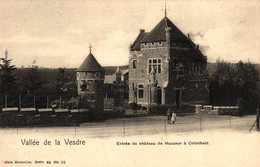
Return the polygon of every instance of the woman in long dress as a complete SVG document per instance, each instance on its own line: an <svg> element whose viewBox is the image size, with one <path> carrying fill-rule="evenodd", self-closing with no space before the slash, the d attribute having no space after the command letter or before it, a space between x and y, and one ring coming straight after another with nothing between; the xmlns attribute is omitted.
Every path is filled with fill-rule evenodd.
<svg viewBox="0 0 260 167"><path fill-rule="evenodd" d="M173 111L171 119L171 124L175 124L176 120L176 115Z"/></svg>

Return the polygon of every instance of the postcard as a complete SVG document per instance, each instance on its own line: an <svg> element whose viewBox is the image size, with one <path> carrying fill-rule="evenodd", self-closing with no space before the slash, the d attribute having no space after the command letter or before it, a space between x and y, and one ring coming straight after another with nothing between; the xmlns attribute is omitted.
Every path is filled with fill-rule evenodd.
<svg viewBox="0 0 260 167"><path fill-rule="evenodd" d="M127 166L153 167L184 166L211 166L215 167L230 166L256 167L260 165L259 152L260 139L259 126L260 112L259 108L260 74L259 40L260 4L257 0L245 1L225 0L215 1L197 0L193 1L165 0L108 1L102 0L40 0L12 0L8 1L0 0L0 40L0 167L36 166L82 167Z"/></svg>

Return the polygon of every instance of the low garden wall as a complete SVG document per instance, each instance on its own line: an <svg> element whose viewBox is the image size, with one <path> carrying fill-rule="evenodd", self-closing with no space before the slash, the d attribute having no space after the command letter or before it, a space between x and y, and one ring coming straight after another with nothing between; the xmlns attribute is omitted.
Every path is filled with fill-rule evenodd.
<svg viewBox="0 0 260 167"><path fill-rule="evenodd" d="M208 114L223 115L229 115L238 116L240 114L240 110L239 106L220 106L204 105L195 105L195 113L199 114L202 113Z"/></svg>
<svg viewBox="0 0 260 167"><path fill-rule="evenodd" d="M18 108L3 108L1 113L0 111L0 126L3 127L14 127L35 126L61 126L78 125L76 124L87 122L89 119L89 111L86 109L76 109L72 110L64 109L55 109L47 108L43 109L27 108L21 108L19 111Z"/></svg>

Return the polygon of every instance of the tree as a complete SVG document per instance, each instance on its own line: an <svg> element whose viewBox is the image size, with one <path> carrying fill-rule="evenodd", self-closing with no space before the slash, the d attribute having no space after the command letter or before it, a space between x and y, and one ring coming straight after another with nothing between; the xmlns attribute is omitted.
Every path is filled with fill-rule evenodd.
<svg viewBox="0 0 260 167"><path fill-rule="evenodd" d="M248 63L244 63L241 61L236 64L232 64L222 61L218 60L216 63L216 68L210 79L211 83L210 84L210 101L212 105L238 105L238 101L241 109L241 114L251 114L256 112L256 108L259 107L259 101L260 103L259 90L260 86L259 79L260 75L259 72L253 64L249 62Z"/></svg>
<svg viewBox="0 0 260 167"><path fill-rule="evenodd" d="M56 78L56 86L58 94L64 98L68 97L67 96L68 89L66 85L69 81L69 77L65 69L66 68L59 68L59 71Z"/></svg>
<svg viewBox="0 0 260 167"><path fill-rule="evenodd" d="M71 79L69 74L65 68L59 68L59 71L56 78L56 85L57 93L58 97L62 97L66 104L65 104L66 106L68 102L69 103L71 98L77 96L77 89L76 84L75 82L71 82Z"/></svg>
<svg viewBox="0 0 260 167"><path fill-rule="evenodd" d="M20 93L22 96L22 101L24 106L29 107L33 107L34 99L34 97L38 98L36 99L37 103L36 104L41 104L43 100L46 101L46 98L44 94L42 93L46 91L41 90L43 89L44 82L41 78L38 67L35 65L36 61L34 59L32 67L29 70L24 77L21 78L20 83L21 86ZM39 105L35 106L37 107Z"/></svg>
<svg viewBox="0 0 260 167"><path fill-rule="evenodd" d="M242 100L242 105L241 103L242 110L242 114L248 114L255 113L257 107L259 107L259 97L260 99L259 92L259 76L260 76L259 72L253 64L249 62L247 63L243 63L241 60L240 62L236 64L236 76L235 83L233 83L239 87L239 96Z"/></svg>
<svg viewBox="0 0 260 167"><path fill-rule="evenodd" d="M41 78L41 76L38 69L38 66L34 65L36 62L34 59L32 67L30 70L26 79L25 85L27 92L32 94L36 94L39 89L41 88L44 83Z"/></svg>
<svg viewBox="0 0 260 167"><path fill-rule="evenodd" d="M14 65L11 65L11 63L12 59L8 59L8 50L6 49L5 53L5 57L3 58L1 58L1 62L0 66L1 70L0 75L0 79L1 83L0 84L0 88L1 98L6 95L11 97L11 99L12 101L15 96L16 92L16 81L17 81L15 73L14 73L16 69Z"/></svg>
<svg viewBox="0 0 260 167"><path fill-rule="evenodd" d="M211 80L210 89L210 95L211 103L215 105L235 105L236 103L236 88L233 83L235 79L235 66L230 63L223 61L225 60L219 60L219 58L216 62L216 69L214 73L212 75L210 79Z"/></svg>
<svg viewBox="0 0 260 167"><path fill-rule="evenodd" d="M58 88L62 91L60 92L64 92L66 88L65 89L65 84L69 82L69 75L67 73L65 68L59 68L59 72L56 78L56 84L57 88Z"/></svg>

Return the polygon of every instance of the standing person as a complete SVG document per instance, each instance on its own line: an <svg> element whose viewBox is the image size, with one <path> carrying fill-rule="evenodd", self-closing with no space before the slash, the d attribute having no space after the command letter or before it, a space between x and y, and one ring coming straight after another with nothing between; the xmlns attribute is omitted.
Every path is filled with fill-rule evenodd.
<svg viewBox="0 0 260 167"><path fill-rule="evenodd" d="M169 108L166 113L167 118L168 122L169 124L171 120L171 112L170 108Z"/></svg>
<svg viewBox="0 0 260 167"><path fill-rule="evenodd" d="M175 124L176 120L176 116L177 118L176 113L174 113L174 110L171 117L171 124Z"/></svg>

